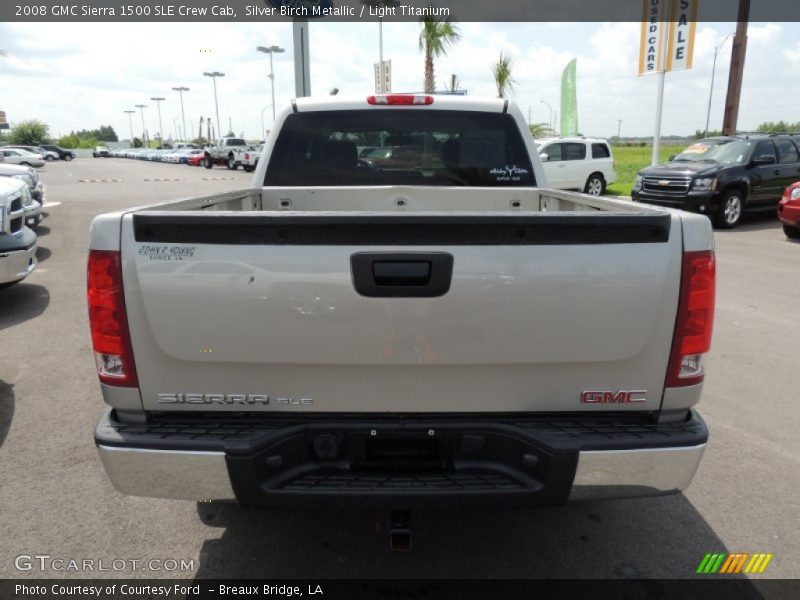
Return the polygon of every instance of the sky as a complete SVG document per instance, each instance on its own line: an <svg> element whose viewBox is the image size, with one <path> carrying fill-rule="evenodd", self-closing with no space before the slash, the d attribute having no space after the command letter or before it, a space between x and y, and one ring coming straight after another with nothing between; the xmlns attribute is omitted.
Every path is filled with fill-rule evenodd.
<svg viewBox="0 0 800 600"><path fill-rule="evenodd" d="M199 117L214 117L213 81L202 72L217 70L227 74L217 80L220 118L224 130L230 121L235 133L254 140L272 122L268 56L255 51L256 46L276 44L288 50L274 59L276 102L279 111L295 96L291 23L0 23L0 49L8 55L0 58L0 106L12 123L32 118L47 122L54 137L76 130L112 125L121 139L131 137L128 116L123 111L145 103L144 118L150 136L159 129L155 97L165 97L160 107L165 138L174 137L181 122L179 95L170 88L182 85L191 89L183 95L188 133L196 133ZM471 96L496 95L491 70L502 50L513 58L516 87L510 97L535 122L548 122L554 117L545 103L559 111L561 71L571 59L577 58L579 130L586 135L611 137L621 128L622 136L650 136L654 132L657 76L637 76L640 25L636 23L459 23L461 38L445 57L436 60L436 82L441 89L454 73ZM738 129L751 130L763 121L800 121L800 23L750 23ZM310 23L311 86L313 95L327 95L334 86L344 95L373 94L373 65L378 59L378 25L374 23ZM667 74L662 131L663 135L688 135L705 128L714 49L735 27L734 23L698 23L693 70ZM384 23L384 58L393 60L393 92L421 90L424 60L418 48L418 23ZM718 56L710 128L721 128L731 46L728 39ZM142 135L142 119L138 111L132 117L134 135Z"/></svg>

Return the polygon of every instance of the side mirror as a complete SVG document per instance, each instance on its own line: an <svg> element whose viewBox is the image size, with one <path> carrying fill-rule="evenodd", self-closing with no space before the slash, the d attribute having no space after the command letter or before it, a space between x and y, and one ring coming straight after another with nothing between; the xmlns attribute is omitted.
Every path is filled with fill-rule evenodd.
<svg viewBox="0 0 800 600"><path fill-rule="evenodd" d="M668 157L668 162L673 162L677 155L673 154Z"/></svg>
<svg viewBox="0 0 800 600"><path fill-rule="evenodd" d="M541 161L544 162L548 162L549 160L549 155L546 153L541 153L539 156Z"/></svg>
<svg viewBox="0 0 800 600"><path fill-rule="evenodd" d="M769 154L764 154L752 159L752 164L757 165L766 165L773 164L777 163L777 159L775 155Z"/></svg>

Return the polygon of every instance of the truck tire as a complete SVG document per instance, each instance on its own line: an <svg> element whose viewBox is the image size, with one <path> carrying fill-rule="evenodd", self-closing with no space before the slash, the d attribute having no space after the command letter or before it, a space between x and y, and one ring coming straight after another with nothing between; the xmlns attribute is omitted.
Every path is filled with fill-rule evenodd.
<svg viewBox="0 0 800 600"><path fill-rule="evenodd" d="M249 173L254 171L255 167L250 165L243 165L243 167L244 171Z"/></svg>
<svg viewBox="0 0 800 600"><path fill-rule="evenodd" d="M236 170L238 169L238 165L235 160L235 158L232 154L228 156L227 162L227 166L228 170Z"/></svg>
<svg viewBox="0 0 800 600"><path fill-rule="evenodd" d="M2 290L10 287L20 283L23 280L19 279L21 280L11 281L13 282L7 282L0 284L0 290Z"/></svg>
<svg viewBox="0 0 800 600"><path fill-rule="evenodd" d="M210 169L214 166L214 162L210 155L205 155L204 160L204 165L206 169Z"/></svg>
<svg viewBox="0 0 800 600"><path fill-rule="evenodd" d="M602 174L600 173L594 173L589 176L585 185L584 192L585 193L595 196L600 196L604 194L606 189L606 183Z"/></svg>
<svg viewBox="0 0 800 600"><path fill-rule="evenodd" d="M715 224L719 227L725 229L732 229L739 225L743 213L744 201L744 195L739 189L733 189L725 192L715 214Z"/></svg>
<svg viewBox="0 0 800 600"><path fill-rule="evenodd" d="M800 239L800 228L784 224L783 227L784 234L791 239Z"/></svg>
<svg viewBox="0 0 800 600"><path fill-rule="evenodd" d="M52 162L54 160L53 156L49 155L48 155L44 157L47 162Z"/></svg>

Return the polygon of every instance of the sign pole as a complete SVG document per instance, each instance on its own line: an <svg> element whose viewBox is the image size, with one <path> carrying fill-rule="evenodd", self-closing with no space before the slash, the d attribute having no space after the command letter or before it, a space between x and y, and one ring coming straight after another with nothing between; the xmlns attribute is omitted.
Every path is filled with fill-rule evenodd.
<svg viewBox="0 0 800 600"><path fill-rule="evenodd" d="M659 65L657 99L653 146L651 164L656 166L660 161L660 143L662 119L664 90L668 59L667 57L670 26L671 11L669 7L670 3L662 0L661 11L659 45L658 54Z"/></svg>
<svg viewBox="0 0 800 600"><path fill-rule="evenodd" d="M306 97L311 95L310 74L309 39L309 25L307 20L301 19L297 19L293 21L293 37L296 97Z"/></svg>

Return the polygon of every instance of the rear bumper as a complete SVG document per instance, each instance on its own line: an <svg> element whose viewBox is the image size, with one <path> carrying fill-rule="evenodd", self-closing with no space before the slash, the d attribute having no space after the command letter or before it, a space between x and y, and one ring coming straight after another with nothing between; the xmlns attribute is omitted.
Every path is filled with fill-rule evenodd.
<svg viewBox="0 0 800 600"><path fill-rule="evenodd" d="M426 506L552 506L575 500L662 495L681 491L689 485L703 455L708 432L700 416L691 410L684 422L664 424L631 419L626 416L588 419L571 416L490 421L473 417L451 419L389 417L373 420L346 420L336 417L292 422L214 421L203 419L160 419L146 425L118 424L109 410L98 425L94 435L101 461L116 490L129 495L195 500L234 499L247 506L307 508L408 508Z"/></svg>

